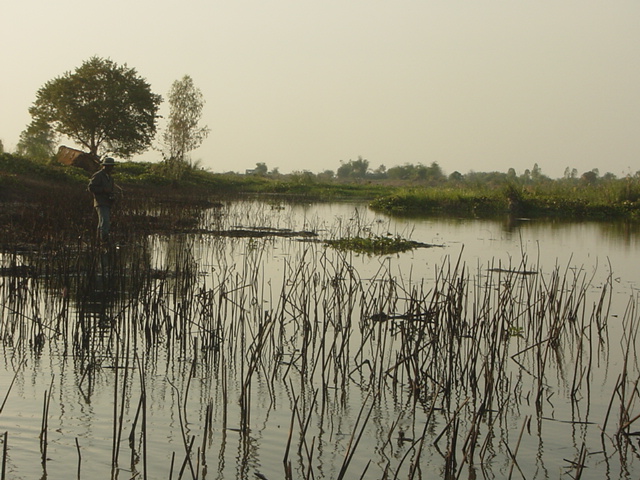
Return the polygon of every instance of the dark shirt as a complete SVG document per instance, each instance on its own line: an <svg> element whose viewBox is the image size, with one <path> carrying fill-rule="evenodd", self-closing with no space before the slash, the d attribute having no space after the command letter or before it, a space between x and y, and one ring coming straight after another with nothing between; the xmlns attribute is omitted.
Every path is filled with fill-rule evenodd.
<svg viewBox="0 0 640 480"><path fill-rule="evenodd" d="M94 207L101 206L112 206L114 199L114 182L112 176L103 168L94 174L91 178L87 189L94 195Z"/></svg>

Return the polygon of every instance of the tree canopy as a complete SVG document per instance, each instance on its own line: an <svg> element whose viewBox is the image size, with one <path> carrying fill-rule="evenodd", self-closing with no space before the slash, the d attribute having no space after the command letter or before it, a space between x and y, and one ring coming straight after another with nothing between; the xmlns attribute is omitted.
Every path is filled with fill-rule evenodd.
<svg viewBox="0 0 640 480"><path fill-rule="evenodd" d="M204 105L204 96L194 83L190 76L186 75L180 80L176 80L172 85L168 98L170 109L167 129L163 135L163 139L167 149L165 156L168 160L187 162L189 152L197 148L208 135L209 131L208 126L200 127L199 123Z"/></svg>
<svg viewBox="0 0 640 480"><path fill-rule="evenodd" d="M55 133L47 123L40 121L34 121L20 134L20 139L16 147L16 153L22 156L25 156L38 161L48 161L55 154L55 150L57 137Z"/></svg>
<svg viewBox="0 0 640 480"><path fill-rule="evenodd" d="M155 135L158 107L162 100L161 96L153 93L148 83L138 75L135 69L119 65L108 59L92 57L73 72L69 72L48 82L38 90L36 100L29 111L35 122L43 122L49 125L54 131L67 137L88 149L90 153L97 156L100 149L127 158L148 149Z"/></svg>
<svg viewBox="0 0 640 480"><path fill-rule="evenodd" d="M346 163L341 161L341 164L337 171L338 178L364 178L366 175L369 168L369 161L359 156L357 160L350 160Z"/></svg>

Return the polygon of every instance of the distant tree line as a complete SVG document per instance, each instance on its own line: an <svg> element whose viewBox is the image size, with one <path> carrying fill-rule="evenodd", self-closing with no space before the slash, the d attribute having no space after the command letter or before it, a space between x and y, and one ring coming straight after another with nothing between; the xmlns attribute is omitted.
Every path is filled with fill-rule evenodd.
<svg viewBox="0 0 640 480"><path fill-rule="evenodd" d="M287 175L280 174L277 167L271 170L262 162L256 164L256 168L245 172L252 175L276 177L293 177L307 181L386 181L394 183L403 182L425 186L467 186L475 188L484 187L488 188L501 187L505 185L519 186L524 188L559 183L564 185L583 186L594 186L618 179L613 173L607 173L601 176L597 168L579 174L577 169L567 167L562 178L553 179L544 174L536 162L531 169L527 168L519 175L514 168L509 168L507 172L490 171L486 172L471 171L464 174L456 170L447 176L438 163L433 161L430 165L408 163L388 168L383 165L371 170L369 161L360 156L357 160L341 161L337 171L325 170L316 174L307 170L297 171ZM640 171L624 177L628 179L640 179Z"/></svg>

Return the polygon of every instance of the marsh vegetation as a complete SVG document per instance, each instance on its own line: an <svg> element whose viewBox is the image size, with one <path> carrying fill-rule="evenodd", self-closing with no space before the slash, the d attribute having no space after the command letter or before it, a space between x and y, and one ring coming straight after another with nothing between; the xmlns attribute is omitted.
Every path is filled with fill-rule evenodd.
<svg viewBox="0 0 640 480"><path fill-rule="evenodd" d="M306 170L283 175L277 172L241 174L232 172L212 173L193 165L182 165L178 179L175 175L175 166L169 162L149 163L125 162L120 164L116 173L117 180L135 197L151 196L160 200L164 197L191 201L219 196L256 195L289 200L322 201L363 200L377 211L394 215L433 216L452 216L470 218L500 218L510 214L515 217L606 220L614 218L638 221L640 207L640 172L630 172L621 179L610 173L601 176L592 170L579 177L574 171L557 180L546 177L537 169L518 176L513 172L470 172L464 175L456 172L446 177L438 167L408 166L391 168L383 173L369 172L360 176L340 176L328 171L315 174ZM5 153L0 153L0 201L6 201L3 197L11 197L11 191L17 188L23 191L20 200L28 199L33 189L39 195L38 187L59 188L61 184L81 190L87 178L87 173L77 168L63 167L55 162L44 163ZM267 166L263 166L255 171L267 172Z"/></svg>
<svg viewBox="0 0 640 480"><path fill-rule="evenodd" d="M210 131L198 125L205 99L187 75L172 85L162 160L157 163L120 162L116 176L123 189L113 216L113 233L107 246L96 243L94 214L86 190L87 172L49 162L58 138L74 138L96 166L101 152L124 158L146 151L154 141L161 98L135 70L95 56L80 67L50 81L39 89L16 155L0 151L0 406L1 478L187 478L284 479L637 478L639 470L640 374L636 347L639 327L637 251L640 171L624 177L567 169L563 178L551 181L535 164L533 170L445 175L438 164L370 168L367 159L341 161L337 171L280 173L262 163L244 173L211 174L191 162L190 156ZM569 222L576 219L600 219L601 223Z"/></svg>
<svg viewBox="0 0 640 480"><path fill-rule="evenodd" d="M573 244L565 258L557 258L562 248L548 237L550 247L523 238L523 227L497 223L399 221L369 212L365 204L298 204L274 200L178 200L151 196L123 198L114 220L117 245L105 251L94 245L92 212L80 193L70 197L59 193L33 205L13 204L0 259L0 308L4 388L0 410L6 478L371 478L593 478L634 478L638 471L638 390L636 277L622 279L613 270L623 257L586 264ZM356 252L347 243L364 239L404 240L433 246L396 253Z"/></svg>

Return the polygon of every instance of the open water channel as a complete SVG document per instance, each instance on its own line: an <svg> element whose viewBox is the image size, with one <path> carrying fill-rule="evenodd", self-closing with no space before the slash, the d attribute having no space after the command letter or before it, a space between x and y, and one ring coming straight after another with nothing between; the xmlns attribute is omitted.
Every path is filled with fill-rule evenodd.
<svg viewBox="0 0 640 480"><path fill-rule="evenodd" d="M202 219L202 231L140 238L105 253L78 246L61 253L8 252L2 255L0 286L0 437L3 447L3 479L121 478L279 479L506 478L640 478L640 395L637 351L640 228L634 224L610 222L392 218L369 211L365 205L338 203L301 205L236 202L209 211ZM328 238L371 235L407 238L431 246L383 256L337 251L322 242ZM218 235L221 226L246 234Z"/></svg>

